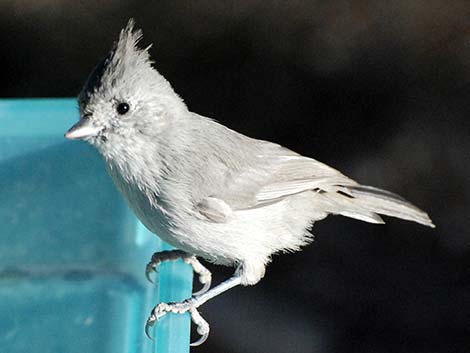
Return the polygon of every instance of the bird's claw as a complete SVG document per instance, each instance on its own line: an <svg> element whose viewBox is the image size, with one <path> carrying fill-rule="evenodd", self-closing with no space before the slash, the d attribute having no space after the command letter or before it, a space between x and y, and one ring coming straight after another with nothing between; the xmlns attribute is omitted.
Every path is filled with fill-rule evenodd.
<svg viewBox="0 0 470 353"><path fill-rule="evenodd" d="M188 312L190 313L192 321L197 327L197 331L201 336L197 341L191 344L191 346L196 346L200 345L206 341L209 335L210 327L208 323L200 314L191 299L189 299L182 302L162 303L158 304L152 311L151 314L147 320L145 328L145 333L149 339L154 340L150 333L151 327L164 316L169 312L173 313L182 314Z"/></svg>
<svg viewBox="0 0 470 353"><path fill-rule="evenodd" d="M172 250L159 252L154 253L150 261L146 266L145 274L148 281L154 283L150 275L153 272L157 272L158 267L162 262L169 261L173 261L181 258L186 263L192 266L193 270L199 276L199 282L204 286L199 290L192 295L199 295L204 293L208 291L211 285L212 275L210 271L204 266L200 262L194 255L190 255L182 251L178 250Z"/></svg>
<svg viewBox="0 0 470 353"><path fill-rule="evenodd" d="M152 272L156 272L158 264L151 262L149 262L146 266L145 275L148 281L153 284L154 283L150 275Z"/></svg>
<svg viewBox="0 0 470 353"><path fill-rule="evenodd" d="M148 338L152 340L153 340L153 338L150 333L150 330L155 324L158 321L169 311L175 312L177 311L172 311L171 308L174 304L182 304L180 303L161 303L152 309L152 310L150 315L147 320L145 327L145 333Z"/></svg>
<svg viewBox="0 0 470 353"><path fill-rule="evenodd" d="M210 281L206 283L205 282L202 288L198 291L193 293L193 296L197 296L202 294L206 292L210 289L211 283ZM201 278L199 278L199 280L202 284L201 279Z"/></svg>
<svg viewBox="0 0 470 353"><path fill-rule="evenodd" d="M145 327L145 333L148 338L153 341L154 339L154 337L150 334L150 330L154 325L156 321L157 321L155 317L151 314L147 320Z"/></svg>
<svg viewBox="0 0 470 353"><path fill-rule="evenodd" d="M211 286L212 276L211 272L204 266L200 262L195 256L189 256L182 259L191 266L192 266L193 270L198 276L199 282L204 286L198 291L194 293L193 292L193 296L201 295L209 290Z"/></svg>
<svg viewBox="0 0 470 353"><path fill-rule="evenodd" d="M203 318L202 317L196 308L195 308L191 310L191 317L193 322L197 327L197 331L201 336L197 341L190 344L190 346L198 346L204 343L207 339L209 335L210 331L210 327L207 321Z"/></svg>

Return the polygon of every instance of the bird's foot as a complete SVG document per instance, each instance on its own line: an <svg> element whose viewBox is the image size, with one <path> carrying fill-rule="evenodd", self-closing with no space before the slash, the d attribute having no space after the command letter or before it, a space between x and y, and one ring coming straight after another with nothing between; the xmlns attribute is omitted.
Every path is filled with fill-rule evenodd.
<svg viewBox="0 0 470 353"><path fill-rule="evenodd" d="M167 313L176 313L180 314L189 312L192 320L197 327L197 332L202 336L198 341L191 344L193 347L202 344L208 337L210 329L208 323L202 317L198 311L197 308L209 300L230 289L242 283L241 275L236 275L214 287L205 293L190 298L181 302L163 303L158 304L152 311L148 319L145 327L145 331L148 337L151 338L149 331L152 326Z"/></svg>
<svg viewBox="0 0 470 353"><path fill-rule="evenodd" d="M193 343L191 343L191 346L196 346L200 345L205 342L209 335L210 329L209 325L205 319L201 316L197 309L197 306L194 302L193 297L182 302L162 303L158 304L151 312L151 314L148 319L145 328L145 332L148 337L152 339L150 332L150 328L159 320L168 313L173 313L182 314L189 312L191 316L192 321L197 327L197 332L201 335L200 339Z"/></svg>
<svg viewBox="0 0 470 353"><path fill-rule="evenodd" d="M169 261L174 261L182 258L184 262L192 266L194 272L198 275L199 281L203 286L199 291L194 293L193 295L199 295L203 293L207 292L211 285L212 275L210 271L204 266L200 262L196 257L185 252L180 250L172 250L168 251L163 251L154 253L149 263L147 264L145 273L148 280L153 283L150 274L157 271L158 267L162 262Z"/></svg>

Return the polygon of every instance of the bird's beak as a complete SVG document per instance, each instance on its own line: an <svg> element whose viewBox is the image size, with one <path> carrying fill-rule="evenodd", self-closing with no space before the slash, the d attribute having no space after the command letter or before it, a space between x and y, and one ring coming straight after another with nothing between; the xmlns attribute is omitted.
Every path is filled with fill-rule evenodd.
<svg viewBox="0 0 470 353"><path fill-rule="evenodd" d="M91 119L87 118L81 118L78 122L69 129L65 135L66 138L72 140L85 139L96 136L103 129L94 125Z"/></svg>

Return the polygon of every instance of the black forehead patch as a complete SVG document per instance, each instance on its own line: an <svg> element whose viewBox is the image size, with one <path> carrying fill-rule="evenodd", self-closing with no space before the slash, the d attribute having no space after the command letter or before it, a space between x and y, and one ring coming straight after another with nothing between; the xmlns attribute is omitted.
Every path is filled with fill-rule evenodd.
<svg viewBox="0 0 470 353"><path fill-rule="evenodd" d="M106 69L111 61L113 56L115 52L114 48L105 58L101 60L93 70L89 76L84 86L80 95L80 104L83 104L87 102L90 96L94 91L94 90L100 86L103 75Z"/></svg>

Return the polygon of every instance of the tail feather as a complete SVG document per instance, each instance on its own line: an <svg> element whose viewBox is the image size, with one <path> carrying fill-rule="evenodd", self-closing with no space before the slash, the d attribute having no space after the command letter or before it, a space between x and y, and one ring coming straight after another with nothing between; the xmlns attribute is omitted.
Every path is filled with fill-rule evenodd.
<svg viewBox="0 0 470 353"><path fill-rule="evenodd" d="M341 191L351 198L349 201L357 205L359 209L359 214L362 215L365 211L403 219L416 222L429 227L435 227L427 213L418 208L398 195L378 188L368 186L359 185L355 186L345 186L341 188ZM351 217L351 215L344 215Z"/></svg>

